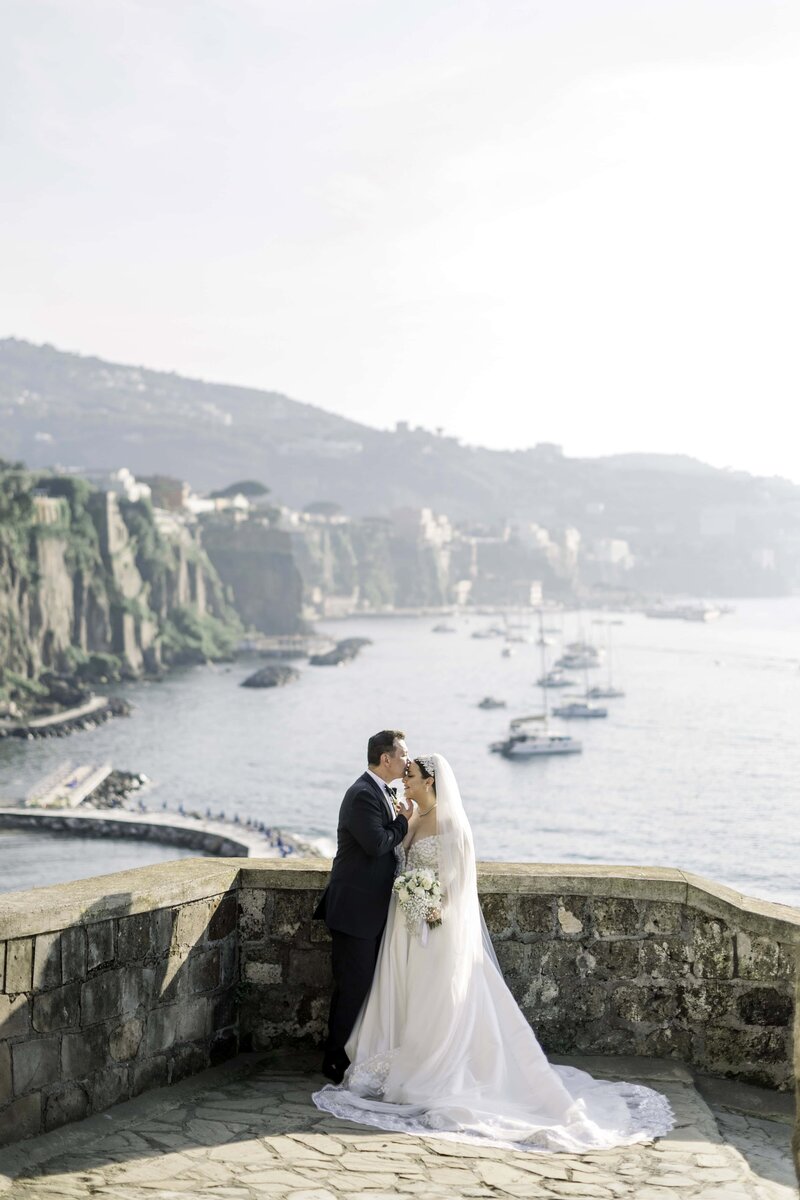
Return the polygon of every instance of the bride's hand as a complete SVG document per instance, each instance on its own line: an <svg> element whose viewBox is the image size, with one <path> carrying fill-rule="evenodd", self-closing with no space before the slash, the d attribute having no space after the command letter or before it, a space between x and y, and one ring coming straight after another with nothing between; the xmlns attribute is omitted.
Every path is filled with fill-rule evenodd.
<svg viewBox="0 0 800 1200"><path fill-rule="evenodd" d="M397 799L395 806L396 814L405 816L408 821L414 811L414 806L411 800L404 796L402 796Z"/></svg>

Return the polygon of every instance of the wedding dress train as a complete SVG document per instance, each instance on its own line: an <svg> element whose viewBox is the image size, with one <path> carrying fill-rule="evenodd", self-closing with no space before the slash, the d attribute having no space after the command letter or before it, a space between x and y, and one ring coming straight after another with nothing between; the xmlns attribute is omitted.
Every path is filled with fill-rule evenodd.
<svg viewBox="0 0 800 1200"><path fill-rule="evenodd" d="M346 1047L351 1064L341 1085L324 1087L312 1096L317 1107L337 1117L391 1131L440 1136L452 1140L493 1144L531 1151L590 1151L649 1140L668 1133L675 1121L664 1096L640 1085L599 1080L575 1068L551 1065L503 979L479 908L471 834L452 771L442 757L433 755L440 833L412 843L405 867L437 869L444 889L443 923L421 939L419 930L410 929L394 895L392 899L372 986Z"/></svg>

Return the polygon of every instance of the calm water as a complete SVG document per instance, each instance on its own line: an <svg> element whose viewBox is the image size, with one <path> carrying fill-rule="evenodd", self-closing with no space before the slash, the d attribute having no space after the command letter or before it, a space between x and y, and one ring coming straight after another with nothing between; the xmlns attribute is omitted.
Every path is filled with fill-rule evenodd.
<svg viewBox="0 0 800 1200"><path fill-rule="evenodd" d="M123 693L136 705L133 716L63 740L0 743L0 797L15 798L62 761L111 761L120 768L145 773L157 783L146 802L253 816L304 835L333 837L341 792L362 769L367 735L383 726L405 728L412 753L440 751L450 759L460 781L480 858L673 866L693 871L758 896L800 905L800 745L796 733L800 701L800 598L738 602L736 612L708 625L627 616L613 629L615 682L626 689L626 698L609 702L609 720L568 723L585 744L582 756L512 763L488 752L489 743L505 734L509 717L538 709L539 649L519 644L510 660L501 657L501 641L470 638L489 618L460 619L455 634L432 634L433 620L360 619L326 626L334 636L370 636L374 642L354 663L340 669L303 668L301 681L284 689L259 691L236 686L255 666L251 663L191 669L158 684L126 686ZM114 869L163 857L158 848L6 834L0 837L1 886L7 889ZM485 712L475 706L485 693L507 699L509 709ZM586 613L584 629L602 643L607 633ZM577 616L565 616L567 640L579 634Z"/></svg>

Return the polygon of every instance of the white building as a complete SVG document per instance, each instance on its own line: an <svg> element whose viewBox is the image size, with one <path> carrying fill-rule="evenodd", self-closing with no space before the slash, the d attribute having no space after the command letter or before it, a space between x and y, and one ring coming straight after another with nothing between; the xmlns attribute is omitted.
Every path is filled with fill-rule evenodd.
<svg viewBox="0 0 800 1200"><path fill-rule="evenodd" d="M411 540L419 540L442 548L453 540L453 529L447 516L434 514L430 508L421 508L405 507L394 510L392 514L392 522L396 531Z"/></svg>
<svg viewBox="0 0 800 1200"><path fill-rule="evenodd" d="M101 490L123 496L130 501L135 502L145 499L150 499L152 493L149 484L138 481L130 470L126 466L116 469L89 469L78 472L80 476Z"/></svg>
<svg viewBox="0 0 800 1200"><path fill-rule="evenodd" d="M630 546L626 540L617 538L602 538L592 541L589 556L595 562L611 566L619 566L626 570L631 569L634 564L634 558L630 550Z"/></svg>

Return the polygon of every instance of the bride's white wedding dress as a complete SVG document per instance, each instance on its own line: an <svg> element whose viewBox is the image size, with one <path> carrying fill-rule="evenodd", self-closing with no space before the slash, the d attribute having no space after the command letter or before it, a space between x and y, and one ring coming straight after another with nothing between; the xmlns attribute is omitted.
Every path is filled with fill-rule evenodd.
<svg viewBox="0 0 800 1200"><path fill-rule="evenodd" d="M418 929L409 930L395 895L392 899L372 986L345 1049L352 1063L341 1085L323 1088L312 1096L317 1107L341 1118L387 1130L440 1136L453 1140L494 1144L532 1151L589 1151L649 1140L668 1133L675 1121L664 1096L640 1085L599 1080L574 1068L550 1064L502 977L479 907L471 833L452 771L440 755L433 756L440 833L412 843L404 867L437 869L444 891L443 922L422 938Z"/></svg>

